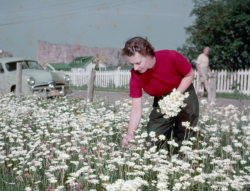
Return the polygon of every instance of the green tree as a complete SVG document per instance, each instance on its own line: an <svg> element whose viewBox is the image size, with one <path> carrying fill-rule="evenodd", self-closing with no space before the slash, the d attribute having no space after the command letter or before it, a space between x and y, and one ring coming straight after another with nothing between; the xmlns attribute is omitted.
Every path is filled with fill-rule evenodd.
<svg viewBox="0 0 250 191"><path fill-rule="evenodd" d="M186 32L189 36L184 45L177 50L181 53L195 66L195 61L200 53L202 53L203 48L207 46L211 48L209 53L210 67L213 69L227 69L231 70L240 69L250 69L250 0L193 0L194 4L194 8L189 16L195 16L195 20L193 25L186 28Z"/></svg>

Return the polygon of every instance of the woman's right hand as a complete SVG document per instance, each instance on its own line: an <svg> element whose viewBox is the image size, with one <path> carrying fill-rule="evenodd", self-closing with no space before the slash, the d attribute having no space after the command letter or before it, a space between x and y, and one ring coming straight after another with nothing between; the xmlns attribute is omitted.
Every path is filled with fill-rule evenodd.
<svg viewBox="0 0 250 191"><path fill-rule="evenodd" d="M199 76L202 77L202 73L200 72L199 71Z"/></svg>
<svg viewBox="0 0 250 191"><path fill-rule="evenodd" d="M140 122L141 117L142 113L142 99L141 97L139 98L132 98L132 105L130 115L129 127L127 133L127 135L123 138L122 142L122 146L126 148L128 148L129 142L131 140L134 138L134 133L136 130Z"/></svg>
<svg viewBox="0 0 250 191"><path fill-rule="evenodd" d="M122 144L124 148L128 148L129 141L133 139L133 136L128 134L123 138L122 143Z"/></svg>

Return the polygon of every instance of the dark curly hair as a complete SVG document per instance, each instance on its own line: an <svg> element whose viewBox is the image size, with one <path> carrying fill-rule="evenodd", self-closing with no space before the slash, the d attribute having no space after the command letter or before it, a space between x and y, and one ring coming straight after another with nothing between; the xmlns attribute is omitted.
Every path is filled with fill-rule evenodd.
<svg viewBox="0 0 250 191"><path fill-rule="evenodd" d="M154 53L154 48L147 40L147 38L137 37L136 37L129 39L125 44L125 46L122 50L122 55L125 56L132 56L136 53L135 52L141 53L140 54L145 57L148 56L154 57L152 56L156 55Z"/></svg>

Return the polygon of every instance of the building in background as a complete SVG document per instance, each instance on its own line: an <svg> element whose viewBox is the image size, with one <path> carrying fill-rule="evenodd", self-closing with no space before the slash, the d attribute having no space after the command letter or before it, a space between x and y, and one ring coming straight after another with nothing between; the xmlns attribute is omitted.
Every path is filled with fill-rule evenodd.
<svg viewBox="0 0 250 191"><path fill-rule="evenodd" d="M83 71L100 70L98 71L106 70L107 66L104 62L100 61L97 57L93 56L88 56L90 57L76 57L73 61L69 63L69 65L72 69L72 71Z"/></svg>
<svg viewBox="0 0 250 191"><path fill-rule="evenodd" d="M12 57L12 53L10 52L4 52L3 49L0 49L0 58L8 57Z"/></svg>

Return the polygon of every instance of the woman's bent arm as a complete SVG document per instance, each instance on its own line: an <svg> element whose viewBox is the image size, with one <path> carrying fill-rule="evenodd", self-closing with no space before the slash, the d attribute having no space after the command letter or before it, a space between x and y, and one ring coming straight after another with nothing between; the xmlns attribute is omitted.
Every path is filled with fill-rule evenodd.
<svg viewBox="0 0 250 191"><path fill-rule="evenodd" d="M178 88L177 87L177 91L180 91L181 93L185 92L185 90L189 87L193 80L194 76L194 73L192 68L191 71L185 76L183 78Z"/></svg>

